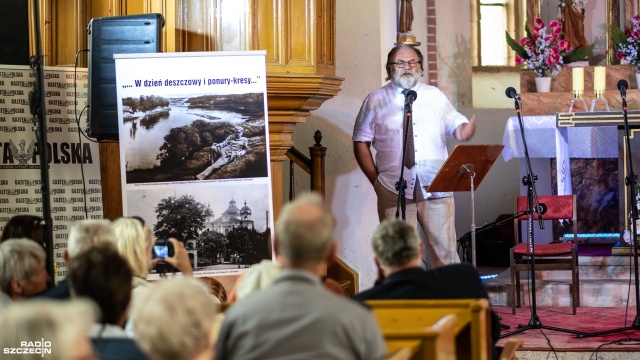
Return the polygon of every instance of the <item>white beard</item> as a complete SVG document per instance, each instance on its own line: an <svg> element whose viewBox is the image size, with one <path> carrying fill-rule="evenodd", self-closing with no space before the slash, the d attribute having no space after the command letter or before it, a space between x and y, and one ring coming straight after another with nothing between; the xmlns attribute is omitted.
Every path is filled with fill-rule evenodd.
<svg viewBox="0 0 640 360"><path fill-rule="evenodd" d="M417 84L419 80L419 76L417 72L413 71L409 71L412 75L411 77L407 76L404 76L405 72L401 73L394 73L393 78L395 84L399 87L405 89L409 89L413 87Z"/></svg>

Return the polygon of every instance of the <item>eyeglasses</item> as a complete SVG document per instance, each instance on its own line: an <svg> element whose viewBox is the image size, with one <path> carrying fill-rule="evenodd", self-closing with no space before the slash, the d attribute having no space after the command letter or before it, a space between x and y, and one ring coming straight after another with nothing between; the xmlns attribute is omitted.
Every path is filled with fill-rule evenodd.
<svg viewBox="0 0 640 360"><path fill-rule="evenodd" d="M415 67L417 64L421 64L421 61L411 60L407 62L402 60L398 60L398 61L390 63L396 65L396 67L403 69L407 64L411 68Z"/></svg>

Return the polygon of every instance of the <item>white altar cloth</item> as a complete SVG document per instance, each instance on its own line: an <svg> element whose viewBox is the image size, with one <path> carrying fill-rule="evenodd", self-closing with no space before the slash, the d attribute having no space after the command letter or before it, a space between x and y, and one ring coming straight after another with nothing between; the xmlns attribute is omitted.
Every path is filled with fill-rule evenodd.
<svg viewBox="0 0 640 360"><path fill-rule="evenodd" d="M527 145L530 157L543 158L556 158L558 154L556 146L556 140L558 136L563 136L562 131L568 130L569 158L618 158L618 136L617 127L613 126L603 127L584 127L556 128L556 115L548 116L524 116L523 120ZM522 158L524 154L519 122L515 115L508 119L503 136L503 143L505 147L502 152L505 162L515 157Z"/></svg>
<svg viewBox="0 0 640 360"><path fill-rule="evenodd" d="M618 131L616 126L600 127L556 127L556 115L547 116L524 116L523 120L525 137L530 158L556 158L556 168L558 176L557 189L557 195L572 194L571 179L569 164L569 158L618 158ZM520 127L517 116L513 116L508 119L503 136L503 143L504 147L502 154L505 162L515 157L524 158L524 149Z"/></svg>

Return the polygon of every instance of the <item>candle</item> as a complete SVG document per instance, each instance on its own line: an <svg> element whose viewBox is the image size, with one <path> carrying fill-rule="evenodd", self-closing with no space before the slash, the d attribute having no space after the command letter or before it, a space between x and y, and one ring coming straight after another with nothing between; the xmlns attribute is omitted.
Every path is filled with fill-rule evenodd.
<svg viewBox="0 0 640 360"><path fill-rule="evenodd" d="M584 67L574 67L572 70L572 78L573 82L572 91L574 99L582 99L584 96Z"/></svg>
<svg viewBox="0 0 640 360"><path fill-rule="evenodd" d="M604 93L606 85L606 67L602 66L596 66L594 69L594 93L596 98L604 98Z"/></svg>

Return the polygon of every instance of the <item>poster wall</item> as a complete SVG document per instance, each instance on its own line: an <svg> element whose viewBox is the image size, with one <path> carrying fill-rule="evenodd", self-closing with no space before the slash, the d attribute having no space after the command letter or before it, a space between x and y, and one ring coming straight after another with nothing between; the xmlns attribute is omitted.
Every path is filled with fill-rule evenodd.
<svg viewBox="0 0 640 360"><path fill-rule="evenodd" d="M141 216L159 239L172 237L185 242L196 276L233 275L241 273L251 265L271 257L269 248L272 225L272 200L267 121L265 51L241 52L134 54L116 55L116 70L123 201L123 213L127 216ZM150 279L158 277L152 272Z"/></svg>
<svg viewBox="0 0 640 360"><path fill-rule="evenodd" d="M103 218L98 144L90 141L79 133L78 121L82 130L86 129L86 111L80 116L87 103L87 69L78 68L76 82L73 68L45 67L44 91L46 110L48 149L50 156L47 166L49 171L54 251L55 281L59 283L67 274L67 267L62 255L67 245L68 232L76 220ZM12 216L21 214L43 216L40 165L36 132L29 106L29 95L36 77L32 69L26 66L0 65L0 145L2 149L0 165L0 232Z"/></svg>

